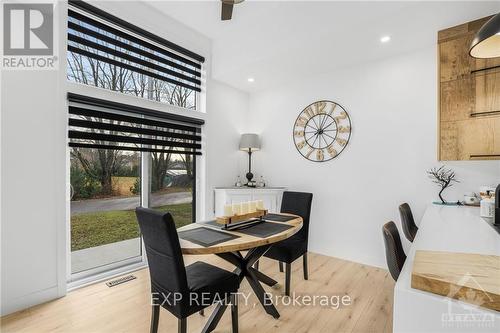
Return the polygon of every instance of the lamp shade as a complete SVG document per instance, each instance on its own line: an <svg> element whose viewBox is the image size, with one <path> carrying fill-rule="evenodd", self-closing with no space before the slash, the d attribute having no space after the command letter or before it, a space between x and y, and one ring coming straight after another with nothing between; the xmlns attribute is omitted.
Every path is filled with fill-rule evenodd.
<svg viewBox="0 0 500 333"><path fill-rule="evenodd" d="M472 57L477 58L491 58L500 57L500 13L499 13L485 23L477 33L471 45L469 53Z"/></svg>
<svg viewBox="0 0 500 333"><path fill-rule="evenodd" d="M253 151L260 150L261 146L259 137L257 134L245 133L247 134L242 134L239 145L239 149L242 150L249 151L247 150Z"/></svg>

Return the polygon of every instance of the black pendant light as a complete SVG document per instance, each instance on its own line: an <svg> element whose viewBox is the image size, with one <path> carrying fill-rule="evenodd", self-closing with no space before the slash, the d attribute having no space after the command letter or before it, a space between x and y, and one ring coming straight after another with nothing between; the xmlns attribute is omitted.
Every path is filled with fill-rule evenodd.
<svg viewBox="0 0 500 333"><path fill-rule="evenodd" d="M471 45L469 53L472 57L477 58L491 58L500 57L500 13L499 13L485 23L477 33Z"/></svg>

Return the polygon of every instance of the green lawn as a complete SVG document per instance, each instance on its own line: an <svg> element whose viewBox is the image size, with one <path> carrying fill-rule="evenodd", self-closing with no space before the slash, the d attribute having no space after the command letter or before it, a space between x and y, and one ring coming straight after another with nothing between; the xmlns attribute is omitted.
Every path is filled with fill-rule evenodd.
<svg viewBox="0 0 500 333"><path fill-rule="evenodd" d="M97 212L76 214L71 217L71 250L73 251L139 237L139 229L134 210L129 210L125 211L115 211ZM185 204L169 205L154 208L163 211L167 211L171 213L174 218L177 228L192 222L192 206L190 202Z"/></svg>

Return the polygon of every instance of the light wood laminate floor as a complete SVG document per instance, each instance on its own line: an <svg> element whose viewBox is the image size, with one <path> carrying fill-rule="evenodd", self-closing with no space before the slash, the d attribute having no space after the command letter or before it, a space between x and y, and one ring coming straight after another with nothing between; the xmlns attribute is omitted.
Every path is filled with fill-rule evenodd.
<svg viewBox="0 0 500 333"><path fill-rule="evenodd" d="M292 264L292 279L291 290L298 295L350 296L353 304L336 309L320 305L313 306L277 304L277 308L282 316L277 320L267 315L252 293L247 305L240 296L239 317L239 325L240 333L251 332L267 333L274 332L392 332L392 311L394 282L387 270L316 254L309 252L309 281L304 281L302 273L302 259ZM149 332L150 317L151 316L149 274L146 268L132 273L137 279L112 288L108 287L102 282L70 292L66 297L43 304L1 318L1 332ZM260 269L279 282L278 288L264 288L274 295L283 295L284 273L279 272L277 262L265 258L260 261ZM163 308L160 312L159 332L177 332L177 319ZM196 314L188 318L188 332L200 332L213 307L205 309L205 317ZM232 266L214 256L185 256L186 264L199 260L207 261L232 271ZM231 332L230 310L226 312L215 332ZM244 280L240 292L250 292L250 286Z"/></svg>

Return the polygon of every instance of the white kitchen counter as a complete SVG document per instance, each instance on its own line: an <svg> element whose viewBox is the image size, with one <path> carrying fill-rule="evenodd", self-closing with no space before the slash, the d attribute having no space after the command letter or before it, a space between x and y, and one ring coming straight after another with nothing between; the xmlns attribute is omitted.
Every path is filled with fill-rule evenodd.
<svg viewBox="0 0 500 333"><path fill-rule="evenodd" d="M411 277L414 256L416 250L426 250L500 255L500 236L487 221L479 216L479 208L472 207L429 205L421 222L416 236L411 246L401 273L395 286L394 295L393 326L394 332L500 332L500 312L478 307L453 299L411 288Z"/></svg>

